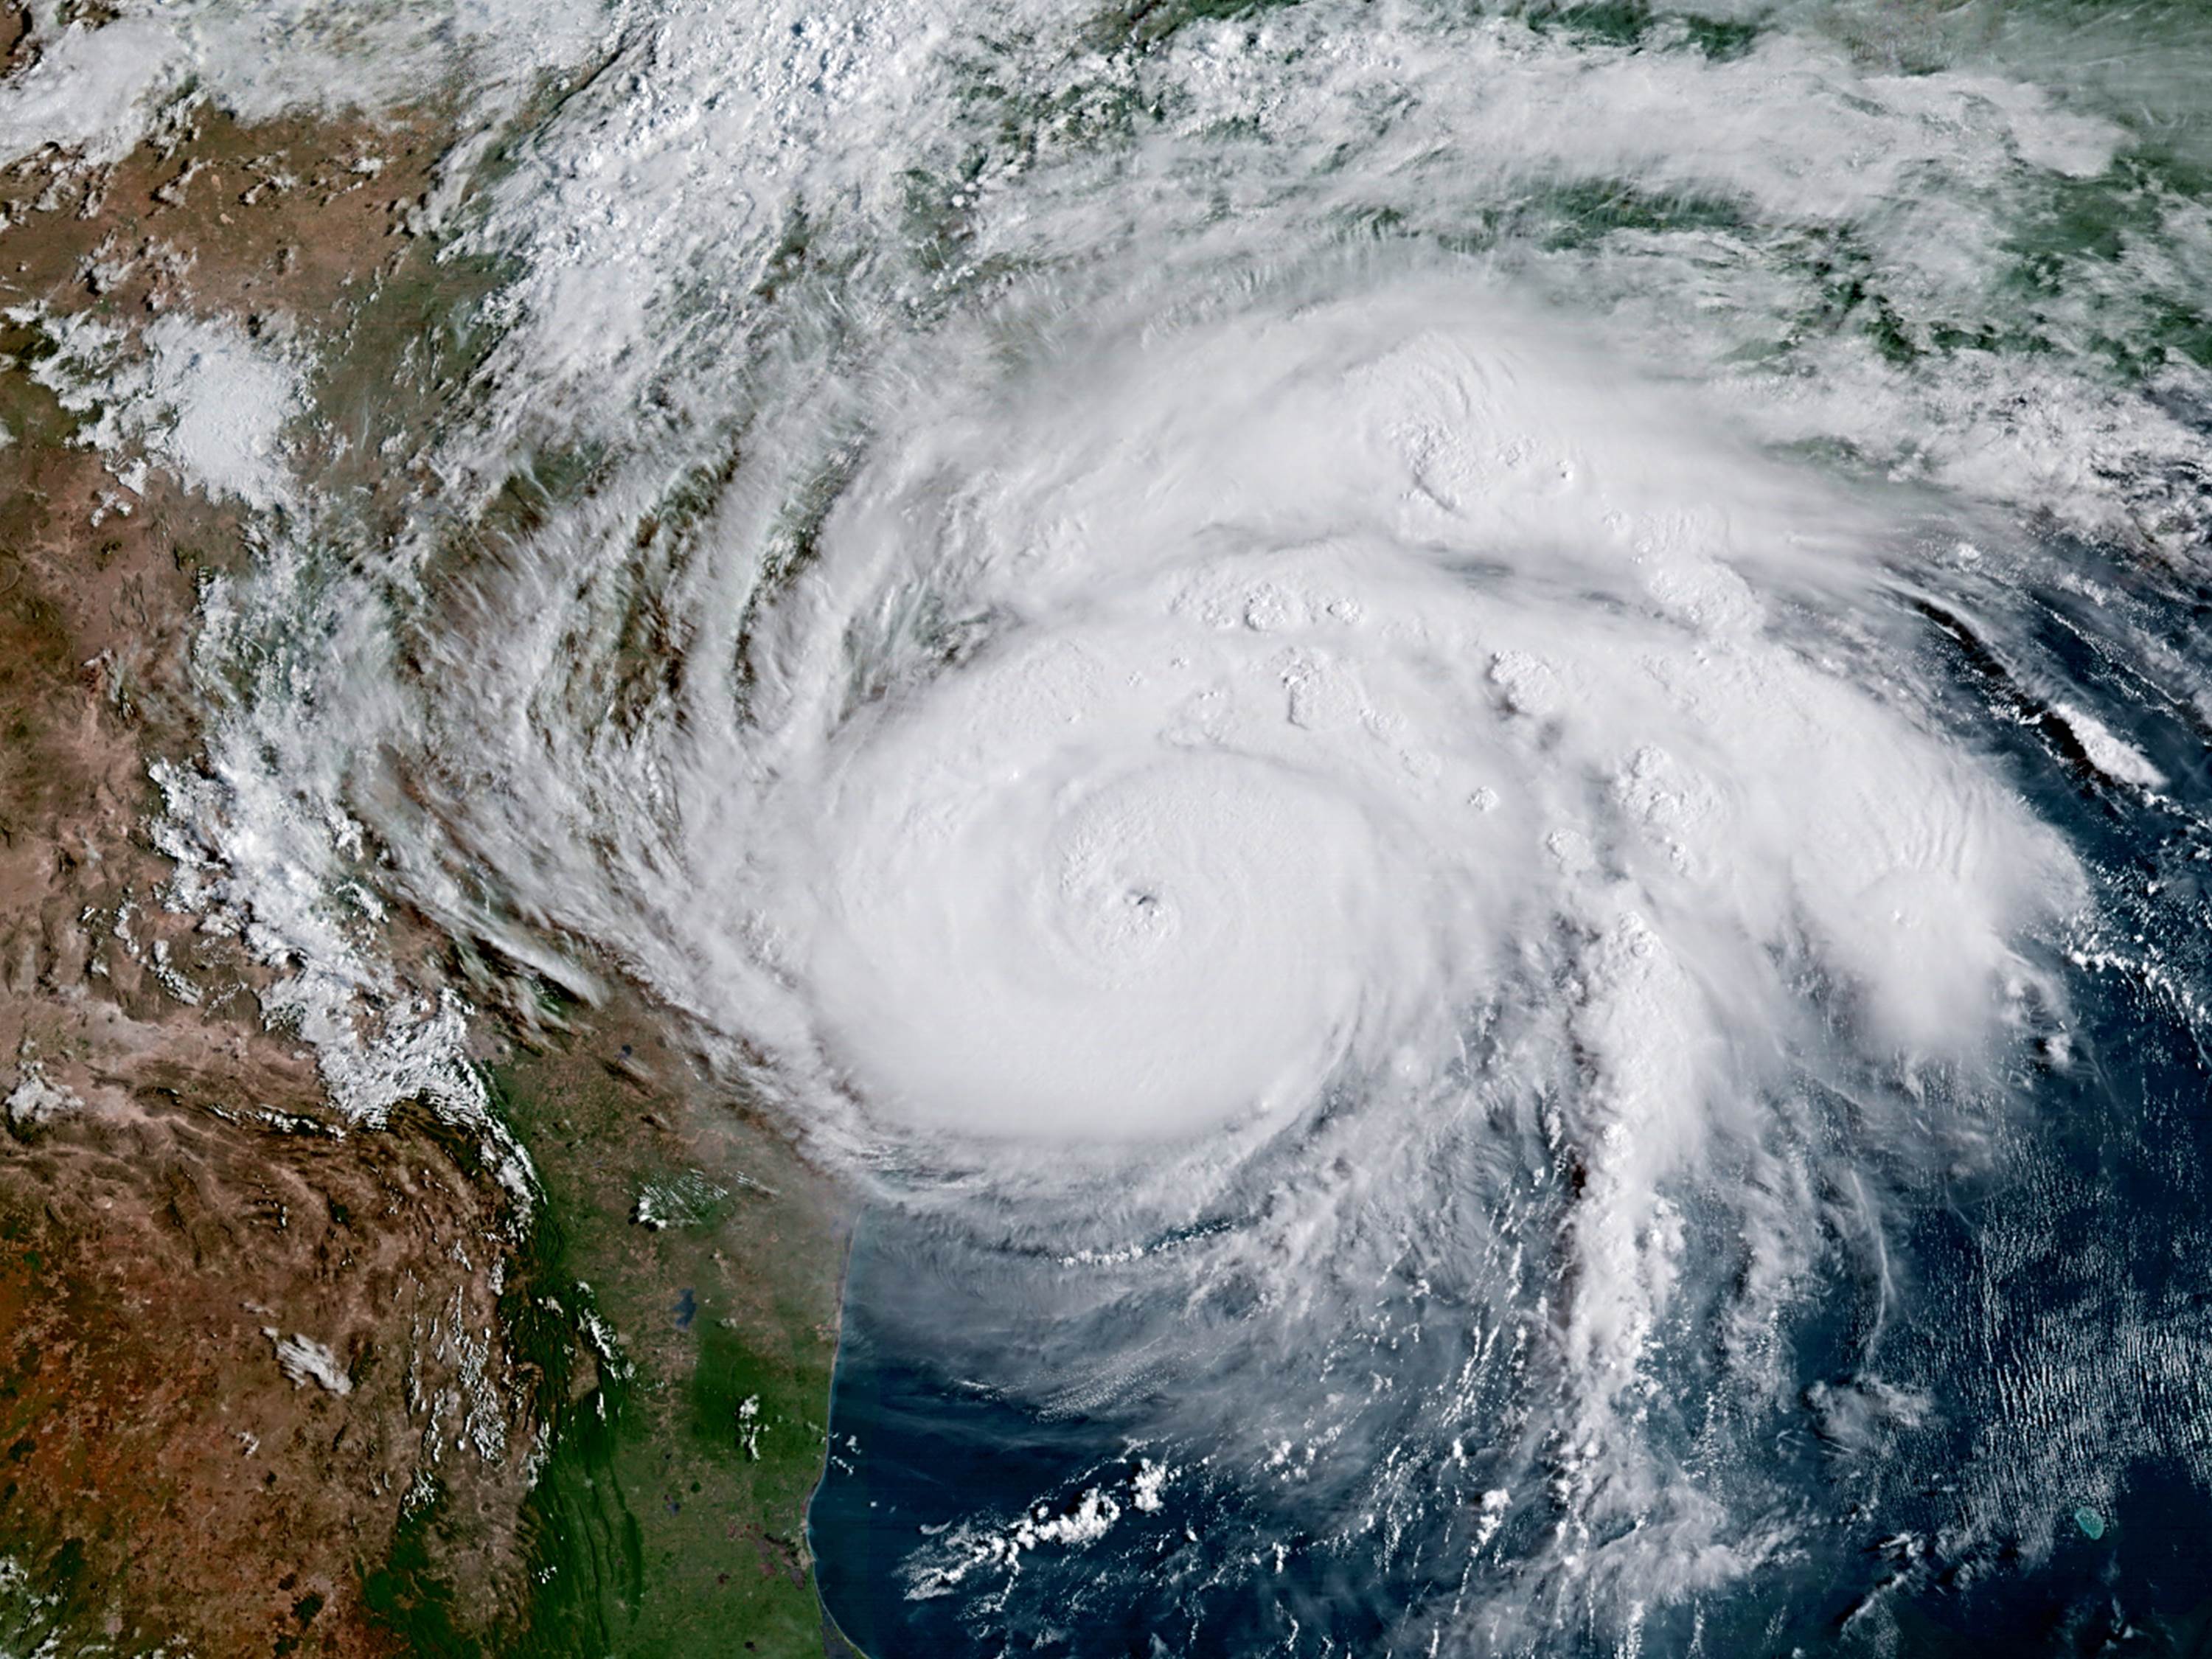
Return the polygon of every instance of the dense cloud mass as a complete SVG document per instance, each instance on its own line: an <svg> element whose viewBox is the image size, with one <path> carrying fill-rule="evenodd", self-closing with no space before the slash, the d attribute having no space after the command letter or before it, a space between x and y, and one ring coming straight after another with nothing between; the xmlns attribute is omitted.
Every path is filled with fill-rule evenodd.
<svg viewBox="0 0 2212 1659"><path fill-rule="evenodd" d="M2045 74L2067 9L1973 35L1900 7L1671 15L1317 5L1132 23L1063 10L633 9L595 37L606 62L487 168L445 231L502 270L475 380L428 456L441 484L397 540L366 540L337 508L210 597L205 653L238 692L205 774L169 779L173 841L297 975L302 1025L372 1111L451 1048L455 1011L360 1051L365 919L392 902L573 991L628 975L712 1061L871 1194L885 1249L911 1253L896 1309L854 1292L866 1346L1042 1422L1104 1425L1060 1490L988 1496L907 1533L881 1583L978 1643L1110 1626L1115 1570L1145 1573L1158 1651L1459 1651L1686 1644L1740 1593L1863 1632L1948 1568L2054 1547L2021 1495L2134 1451L1974 1425L2023 1352L2041 1396L2081 1354L1992 1325L1968 1385L1947 1348L1978 1267L1929 1220L2000 1194L2023 1260L2052 1247L2079 1152L2041 1139L2099 1024L2096 974L2186 934L2202 833L2203 651L2171 609L2202 550L2206 369L2173 320L2212 258L2179 79L2063 98ZM1224 1626L1224 1584L1287 1574L1269 1613ZM2187 1028L2203 1012L2186 990L2127 1004ZM1939 1460L1967 1492L1938 1515L1917 1504ZM1830 1584L1870 1559L1892 1564L1838 1609Z"/></svg>
<svg viewBox="0 0 2212 1659"><path fill-rule="evenodd" d="M921 591L980 623L956 666L894 634L876 648L884 693L848 714L775 792L805 829L798 860L767 872L775 940L864 1100L952 1128L1083 1138L1174 1134L1312 1103L1340 1071L1372 1079L1433 1068L1468 1010L1527 975L1538 940L1568 940L1591 1054L1620 1061L1602 1088L1673 1120L1744 1071L1742 1036L1771 1053L1790 1017L1778 963L1800 954L1850 988L1873 1037L1943 1054L1971 1048L2002 1000L2011 936L2067 891L2065 856L1989 778L1771 624L1762 589L1846 605L1863 594L1878 526L1826 487L1751 457L1710 411L1631 383L1472 281L1373 282L1295 308L1271 297L1151 342L1109 338L926 410L855 477L823 528L819 586L847 639Z"/></svg>

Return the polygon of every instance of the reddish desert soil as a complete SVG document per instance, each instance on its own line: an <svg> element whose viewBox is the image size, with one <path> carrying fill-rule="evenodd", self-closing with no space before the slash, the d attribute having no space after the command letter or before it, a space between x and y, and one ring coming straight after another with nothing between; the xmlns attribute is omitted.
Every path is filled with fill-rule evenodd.
<svg viewBox="0 0 2212 1659"><path fill-rule="evenodd" d="M35 328L1 332L0 414L12 438L0 458L0 1097L31 1079L70 1103L41 1115L0 1109L0 1553L62 1597L64 1627L140 1650L164 1642L204 1654L398 1651L362 1606L361 1576L384 1559L409 1494L441 1486L452 1580L480 1587L484 1615L514 1597L522 1459L514 1453L520 1389L502 1350L495 1285L514 1218L461 1137L410 1109L374 1133L349 1128L326 1106L310 1059L259 1017L261 972L233 942L161 906L169 867L149 841L151 759L191 754L197 737L185 659L199 571L242 563L250 531L236 513L155 479L129 516L95 514L115 482L17 360L38 347ZM209 112L109 170L49 154L0 173L0 304L94 314L126 329L173 307L337 340L411 253L403 227L426 185L441 141L434 120L244 129ZM304 1337L330 1351L330 1376L283 1367L278 1342Z"/></svg>

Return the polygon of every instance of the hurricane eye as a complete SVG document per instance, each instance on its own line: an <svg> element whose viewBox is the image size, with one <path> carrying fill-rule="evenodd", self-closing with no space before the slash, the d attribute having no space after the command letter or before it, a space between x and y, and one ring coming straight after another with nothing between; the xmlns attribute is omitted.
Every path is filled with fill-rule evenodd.
<svg viewBox="0 0 2212 1659"><path fill-rule="evenodd" d="M0 71L9 237L0 582L40 564L87 648L50 639L45 593L1 594L0 704L23 756L0 764L10 1085L3 1151L40 1171L98 1152L54 1127L88 1091L164 1113L232 1037L332 1103L348 1158L394 1123L533 1214L455 1298L361 1293L357 1339L267 1327L285 1423L407 1407L346 1446L422 1447L368 1474L393 1558L310 1597L334 1649L461 1620L541 1619L523 1646L652 1651L815 1632L811 1571L872 1653L1656 1655L2151 1642L2199 1617L2184 1523L2212 1486L2212 1238L2202 1200L2212 1001L2212 660L2200 590L2212 532L2212 7L2176 4L1323 0L732 4L119 0L28 8ZM269 1249L413 1280L289 1196ZM493 1233L392 1162L446 1261ZM239 1073L213 1120L309 1168ZM520 1401L498 1455L478 1402L503 1375ZM38 830L68 805L108 841ZM155 576L179 615L139 622Z"/></svg>

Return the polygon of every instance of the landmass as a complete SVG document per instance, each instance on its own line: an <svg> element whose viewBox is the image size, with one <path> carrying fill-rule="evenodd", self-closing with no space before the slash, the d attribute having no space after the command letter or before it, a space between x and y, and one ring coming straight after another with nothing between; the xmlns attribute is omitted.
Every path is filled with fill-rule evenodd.
<svg viewBox="0 0 2212 1659"><path fill-rule="evenodd" d="M667 1040L650 1004L624 992L587 1007L550 989L476 1004L472 1029L495 1121L461 1122L430 1101L404 1101L367 1121L342 1109L247 943L180 902L152 769L197 759L206 702L191 655L205 578L250 562L284 492L252 437L282 417L289 476L367 501L420 487L381 441L435 409L472 344L468 319L494 275L441 252L422 213L455 134L447 110L244 125L190 100L143 145L112 163L51 148L0 171L0 1654L821 1654L828 1637L805 1543L805 1505L822 1467L845 1233L843 1200L769 1119ZM476 966L420 918L396 915L392 943L415 987L470 993ZM297 408L255 381L241 340L313 368ZM88 361L128 391L85 390ZM21 69L28 30L15 28L7 70Z"/></svg>

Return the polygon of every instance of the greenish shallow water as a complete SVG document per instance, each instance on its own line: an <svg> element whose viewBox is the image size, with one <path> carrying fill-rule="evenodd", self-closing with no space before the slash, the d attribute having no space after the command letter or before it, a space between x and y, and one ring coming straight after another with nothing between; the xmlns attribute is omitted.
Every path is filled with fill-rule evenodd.
<svg viewBox="0 0 2212 1659"><path fill-rule="evenodd" d="M364 1575L371 1613L414 1652L441 1655L799 1656L823 1651L823 1622L803 1535L805 1506L821 1471L831 1357L822 1287L835 1284L838 1237L781 1200L716 1184L713 1174L665 1158L665 1143L639 1127L651 1097L590 1067L525 1065L499 1078L501 1112L530 1148L544 1184L524 1257L507 1291L507 1330L519 1362L537 1373L536 1410L545 1428L523 1529L532 1588L527 1603L489 1629L471 1629L442 1576L459 1519L436 1498L410 1510L389 1560ZM694 1201L659 1231L633 1220L638 1194L656 1184L690 1192ZM744 1206L781 1210L766 1226Z"/></svg>
<svg viewBox="0 0 2212 1659"><path fill-rule="evenodd" d="M878 1655L1710 1652L2185 1651L2198 1638L2212 1334L2205 1328L2207 550L2212 520L2212 22L2189 4L1200 4L639 9L479 180L453 244L496 275L430 461L455 494L382 539L331 515L212 601L209 656L233 717L173 810L300 957L331 948L294 890L357 921L370 888L554 975L614 965L878 1206L854 1280L830 1425L823 1297L744 1294L708 1265L750 1199L641 1231L635 1191L680 1179L609 1092L503 1094L549 1198L513 1323L546 1378L530 1643L641 1653L820 1641L798 1519L829 1443L812 1527L832 1607ZM1069 1144L1186 1079L1228 1074L1189 1144L1097 1172ZM371 1582L385 1617L421 1646L463 1640L428 1575L434 1504ZM1247 1073L1316 1032L1352 1033L1285 1103ZM1218 954L1177 960L1185 915Z"/></svg>

